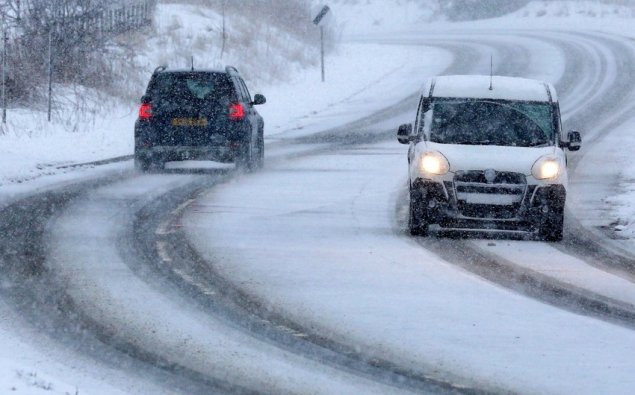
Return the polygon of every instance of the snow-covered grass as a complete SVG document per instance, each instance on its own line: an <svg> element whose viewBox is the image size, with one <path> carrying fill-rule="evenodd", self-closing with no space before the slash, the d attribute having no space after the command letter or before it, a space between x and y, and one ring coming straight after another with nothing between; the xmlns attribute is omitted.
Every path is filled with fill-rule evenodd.
<svg viewBox="0 0 635 395"><path fill-rule="evenodd" d="M74 164L127 155L131 155L133 144L132 126L136 115L136 108L111 98L108 104L108 110L101 109L97 114L90 109L93 104L67 103L53 114L51 123L47 122L47 112L29 109L9 109L7 116L7 123L1 126L0 143L0 188L12 184L21 184L41 177L71 171L67 166ZM84 95L97 98L94 92L85 92ZM70 92L67 97L74 97Z"/></svg>
<svg viewBox="0 0 635 395"><path fill-rule="evenodd" d="M222 16L213 9L201 5L173 4L158 4L155 20L155 34L144 45L145 49L137 56L137 61L147 77L157 65L167 65L173 68L190 67L194 56L194 67L207 68L220 68L229 64L238 66L243 76L253 84L286 81L288 76L318 63L319 48L311 43L304 42L277 26L261 23L236 14L226 15L226 45L224 50L222 44Z"/></svg>

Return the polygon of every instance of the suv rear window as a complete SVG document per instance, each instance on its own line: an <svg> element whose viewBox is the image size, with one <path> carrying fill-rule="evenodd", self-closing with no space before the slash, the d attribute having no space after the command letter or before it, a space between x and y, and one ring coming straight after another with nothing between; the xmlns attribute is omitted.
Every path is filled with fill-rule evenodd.
<svg viewBox="0 0 635 395"><path fill-rule="evenodd" d="M191 104L214 101L228 101L233 99L235 95L233 91L231 82L227 74L221 73L199 72L193 72L191 73L161 73L156 75L148 89L148 93L151 97L177 104Z"/></svg>

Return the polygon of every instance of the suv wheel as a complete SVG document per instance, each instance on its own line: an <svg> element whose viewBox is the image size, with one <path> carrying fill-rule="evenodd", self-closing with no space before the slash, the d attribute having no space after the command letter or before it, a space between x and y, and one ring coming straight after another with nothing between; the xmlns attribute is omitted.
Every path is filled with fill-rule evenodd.
<svg viewBox="0 0 635 395"><path fill-rule="evenodd" d="M410 234L414 236L428 236L428 227L429 227L426 213L427 205L427 199L421 190L415 190L411 189L410 192L409 217L409 221L408 223Z"/></svg>
<svg viewBox="0 0 635 395"><path fill-rule="evenodd" d="M236 168L242 171L251 171L254 167L254 163L253 152L251 144L251 141L246 141L241 147L237 157L235 161Z"/></svg>
<svg viewBox="0 0 635 395"><path fill-rule="evenodd" d="M134 160L134 164L136 169L143 172L147 172L150 168L151 162L146 158L138 156L135 156Z"/></svg>
<svg viewBox="0 0 635 395"><path fill-rule="evenodd" d="M148 172L154 170L163 170L165 167L165 162L162 160L151 159L147 157L141 156L135 156L134 161L135 168L140 171L144 172Z"/></svg>
<svg viewBox="0 0 635 395"><path fill-rule="evenodd" d="M262 130L261 129L258 136L257 147L257 153L258 151L256 162L256 168L260 169L260 168L264 167L264 135Z"/></svg>

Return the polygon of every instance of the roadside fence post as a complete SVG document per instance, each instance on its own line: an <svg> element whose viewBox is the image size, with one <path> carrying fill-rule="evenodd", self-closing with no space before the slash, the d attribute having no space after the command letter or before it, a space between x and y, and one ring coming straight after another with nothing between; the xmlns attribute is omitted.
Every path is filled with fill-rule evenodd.
<svg viewBox="0 0 635 395"><path fill-rule="evenodd" d="M48 122L51 122L52 102L52 73L53 69L52 64L52 30L49 30L48 41L48 111L47 116Z"/></svg>

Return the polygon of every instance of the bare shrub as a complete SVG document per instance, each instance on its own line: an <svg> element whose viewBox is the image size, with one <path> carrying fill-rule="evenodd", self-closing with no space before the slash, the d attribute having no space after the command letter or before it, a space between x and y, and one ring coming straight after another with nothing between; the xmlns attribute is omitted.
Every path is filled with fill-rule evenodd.
<svg viewBox="0 0 635 395"><path fill-rule="evenodd" d="M133 28L141 28L147 24L149 15L156 2L151 0L135 4L112 2L97 0L0 0L0 16L10 28L10 37L7 57L9 77L8 89L9 99L15 103L32 103L43 97L42 91L48 76L48 67L49 39L52 52L54 78L55 82L65 84L79 84L100 89L108 88L112 82L112 66L108 61L118 53L113 46L113 40L120 34Z"/></svg>

